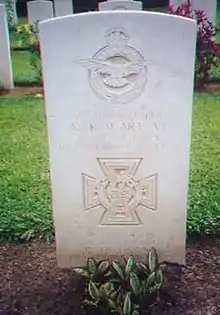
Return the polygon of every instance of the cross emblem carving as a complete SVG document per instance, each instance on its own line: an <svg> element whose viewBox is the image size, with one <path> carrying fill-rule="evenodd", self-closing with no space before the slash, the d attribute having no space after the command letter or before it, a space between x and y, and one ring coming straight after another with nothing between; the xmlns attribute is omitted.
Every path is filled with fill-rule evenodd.
<svg viewBox="0 0 220 315"><path fill-rule="evenodd" d="M152 210L156 210L157 198L157 174L152 175L138 180L135 179L135 175L143 159L141 158L129 158L125 159L109 158L108 159L102 158L96 158L105 176L105 179L100 180L86 174L82 174L84 197L84 210L90 210L100 206L104 208L104 212L100 220L100 225L140 225L141 221L136 211L137 208L141 206Z"/></svg>

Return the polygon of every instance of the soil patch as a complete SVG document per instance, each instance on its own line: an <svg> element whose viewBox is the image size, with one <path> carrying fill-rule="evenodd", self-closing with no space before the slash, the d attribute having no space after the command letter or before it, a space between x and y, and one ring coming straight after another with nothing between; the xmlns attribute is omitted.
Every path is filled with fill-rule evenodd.
<svg viewBox="0 0 220 315"><path fill-rule="evenodd" d="M204 88L204 91L211 92L220 92L220 83L209 83L211 84L206 84Z"/></svg>
<svg viewBox="0 0 220 315"><path fill-rule="evenodd" d="M205 86L201 88L197 88L196 91L199 92L220 92L220 82L212 82L214 83L209 83L205 84Z"/></svg>
<svg viewBox="0 0 220 315"><path fill-rule="evenodd" d="M15 87L13 90L7 91L8 90L1 91L1 92L0 96L15 97L21 97L25 96L36 95L40 94L43 95L44 93L43 87L37 86L17 86L19 87Z"/></svg>
<svg viewBox="0 0 220 315"><path fill-rule="evenodd" d="M18 315L22 314L41 315L70 315L93 314L99 315L97 311L92 311L83 307L82 300L83 285L81 279L73 276L72 270L61 270L56 266L55 246L46 244L42 242L35 242L26 244L4 244L0 245L0 315ZM151 311L151 315L220 315L220 239L210 239L206 238L189 242L187 249L187 267L182 267L175 265L169 265L167 269L167 274L165 287L157 306Z"/></svg>

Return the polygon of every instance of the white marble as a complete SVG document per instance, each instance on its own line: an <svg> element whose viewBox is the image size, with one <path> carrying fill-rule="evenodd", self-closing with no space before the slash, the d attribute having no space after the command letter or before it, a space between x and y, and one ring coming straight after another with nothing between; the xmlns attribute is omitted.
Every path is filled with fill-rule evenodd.
<svg viewBox="0 0 220 315"><path fill-rule="evenodd" d="M161 259L183 263L185 258L185 240L191 123L196 34L196 22L190 19L169 15L140 11L110 11L79 14L40 23L40 36L49 142L52 189L58 263L62 268L84 263L87 256L94 256L100 258L134 254L137 258L145 259L147 249L154 245L158 250Z"/></svg>
<svg viewBox="0 0 220 315"><path fill-rule="evenodd" d="M14 89L13 80L12 68L11 59L10 46L9 37L8 26L5 7L4 5L0 4L0 86L2 86L6 89Z"/></svg>
<svg viewBox="0 0 220 315"><path fill-rule="evenodd" d="M73 4L72 0L54 0L55 16L61 16L73 14L74 10L73 8Z"/></svg>
<svg viewBox="0 0 220 315"><path fill-rule="evenodd" d="M142 10L143 6L142 2L141 1L125 0L110 0L103 2L99 2L98 9L99 7L99 11L108 10Z"/></svg>
<svg viewBox="0 0 220 315"><path fill-rule="evenodd" d="M39 21L42 21L53 18L54 14L53 9L53 5L52 1L40 0L34 0L36 1L31 1L27 2L28 19L28 23L33 24Z"/></svg>

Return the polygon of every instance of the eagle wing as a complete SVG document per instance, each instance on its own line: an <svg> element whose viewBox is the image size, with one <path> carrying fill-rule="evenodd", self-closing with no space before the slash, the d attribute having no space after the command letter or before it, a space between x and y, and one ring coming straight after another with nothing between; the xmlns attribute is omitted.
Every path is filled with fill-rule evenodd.
<svg viewBox="0 0 220 315"><path fill-rule="evenodd" d="M86 59L81 59L77 61L80 64L84 67L91 71L95 71L103 75L112 75L111 66L110 68L108 62L92 59L84 60Z"/></svg>
<svg viewBox="0 0 220 315"><path fill-rule="evenodd" d="M130 62L123 65L123 70L122 77L126 78L127 77L131 75L138 74L140 70L144 68L147 65L143 62Z"/></svg>

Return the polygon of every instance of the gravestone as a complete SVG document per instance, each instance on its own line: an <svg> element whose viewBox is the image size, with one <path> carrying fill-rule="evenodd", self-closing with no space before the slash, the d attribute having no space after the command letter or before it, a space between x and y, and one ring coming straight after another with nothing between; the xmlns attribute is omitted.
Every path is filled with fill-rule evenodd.
<svg viewBox="0 0 220 315"><path fill-rule="evenodd" d="M32 24L36 23L37 21L41 21L45 20L50 19L54 16L53 9L53 4L51 1L41 0L37 0L35 1L31 1L27 2L28 20L29 23Z"/></svg>
<svg viewBox="0 0 220 315"><path fill-rule="evenodd" d="M0 4L4 4L6 9L7 15L8 16L9 16L10 25L12 26L17 24L17 19L18 21L17 15L17 11L16 6L17 0L9 0L11 1L0 0Z"/></svg>
<svg viewBox="0 0 220 315"><path fill-rule="evenodd" d="M55 16L62 16L66 15L73 14L74 10L73 9L73 5L72 0L54 0L54 6L55 12Z"/></svg>
<svg viewBox="0 0 220 315"><path fill-rule="evenodd" d="M9 38L8 25L6 15L6 10L4 5L0 4L0 87L2 86L6 89L13 89L14 85L13 84L13 80L12 69L11 60L10 47Z"/></svg>
<svg viewBox="0 0 220 315"><path fill-rule="evenodd" d="M62 267L69 267L83 264L89 255L100 259L108 257L115 258L132 254L139 259L145 259L147 249L154 245L157 249L161 259L183 263L185 256L185 240L189 163L195 46L196 40L196 24L193 20L166 14L147 12L108 11L84 13L47 21L40 23L40 36L50 154L50 162L58 264Z"/></svg>
<svg viewBox="0 0 220 315"><path fill-rule="evenodd" d="M16 25L18 21L17 12L16 3L17 5L17 0L13 0L11 6L12 4L12 10L13 14L12 21L13 25Z"/></svg>
<svg viewBox="0 0 220 315"><path fill-rule="evenodd" d="M204 10L207 16L212 23L215 24L216 15L217 5L217 0L193 0L191 1L194 9L199 10Z"/></svg>
<svg viewBox="0 0 220 315"><path fill-rule="evenodd" d="M141 1L125 0L107 0L109 1L101 2L99 3L98 8L99 6L99 11L108 10L142 10L143 5Z"/></svg>
<svg viewBox="0 0 220 315"><path fill-rule="evenodd" d="M182 4L187 2L187 0L169 0L169 5L174 5L176 7Z"/></svg>

